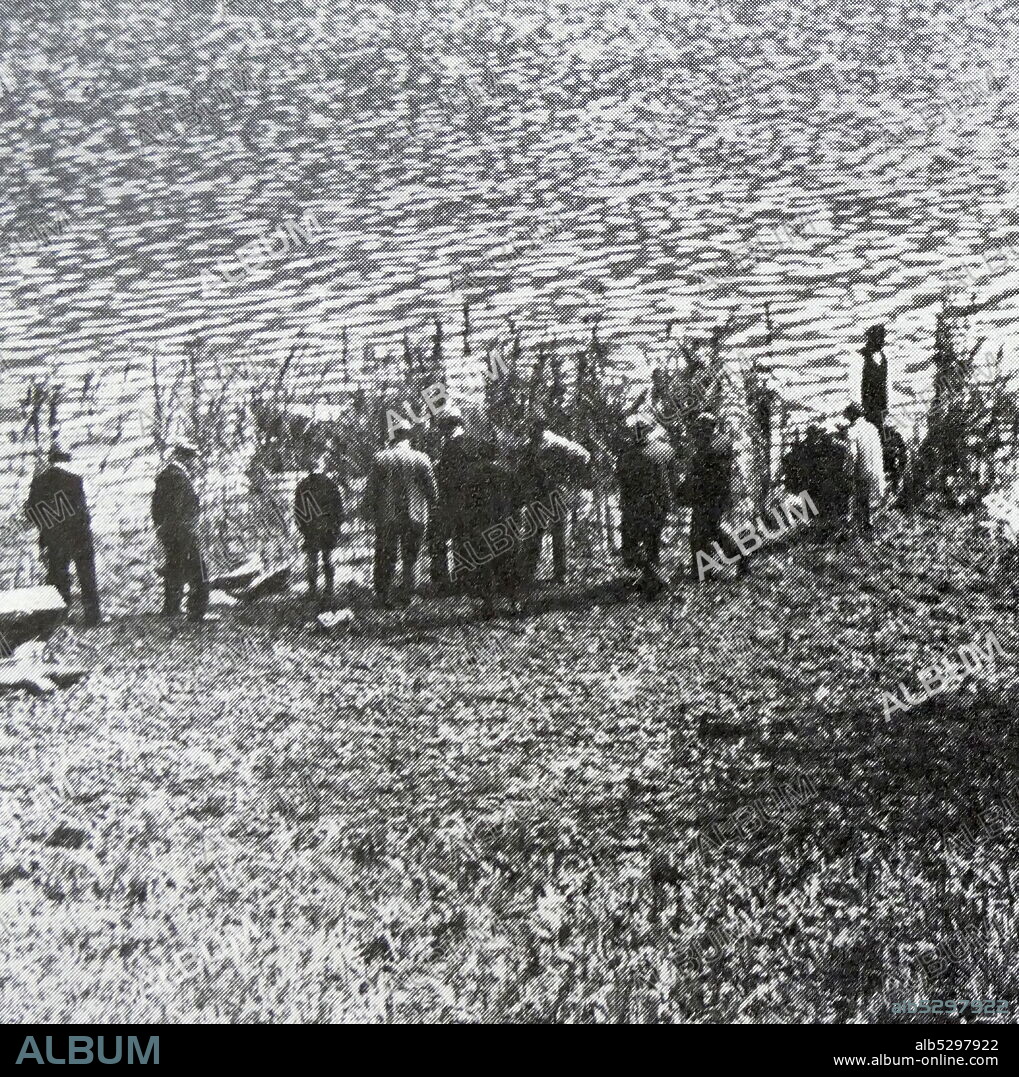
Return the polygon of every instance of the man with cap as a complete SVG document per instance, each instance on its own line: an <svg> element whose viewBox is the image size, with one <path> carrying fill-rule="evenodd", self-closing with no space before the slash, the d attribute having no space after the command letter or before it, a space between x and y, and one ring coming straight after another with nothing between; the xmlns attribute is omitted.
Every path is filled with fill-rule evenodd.
<svg viewBox="0 0 1019 1077"><path fill-rule="evenodd" d="M374 522L375 538L373 582L378 601L385 607L391 606L391 587L398 558L402 558L402 577L401 600L409 602L415 589L415 567L431 514L440 496L430 457L410 446L414 431L410 423L404 421L393 429L393 444L375 454L370 467L363 502L363 513Z"/></svg>
<svg viewBox="0 0 1019 1077"><path fill-rule="evenodd" d="M726 558L738 561L738 575L749 573L749 563L723 526L724 516L732 504L732 473L734 458L732 447L718 430L718 419L712 412L702 412L695 418L693 456L687 477L682 486L682 499L692 507L689 541L692 575L701 579L698 554L707 560L714 560L716 546Z"/></svg>
<svg viewBox="0 0 1019 1077"><path fill-rule="evenodd" d="M39 531L40 549L47 569L47 582L56 588L69 606L71 599L69 565L73 560L84 609L86 626L99 625L101 620L90 517L81 477L60 465L70 461L72 456L55 443L48 453L49 464L33 478L24 512Z"/></svg>
<svg viewBox="0 0 1019 1077"><path fill-rule="evenodd" d="M619 486L623 564L641 571L638 586L647 597L655 597L666 584L660 574L660 557L661 535L675 497L674 473L675 453L666 442L650 437L654 421L649 415L637 414L626 419L627 439L617 458L616 473Z"/></svg>
<svg viewBox="0 0 1019 1077"><path fill-rule="evenodd" d="M309 596L316 597L318 589L318 564L321 557L326 597L332 597L334 585L334 568L332 562L332 554L338 542L344 517L344 502L339 486L326 472L326 458L320 454L311 457L307 474L300 480L295 491L294 510L297 527L302 537L307 560L307 576Z"/></svg>
<svg viewBox="0 0 1019 1077"><path fill-rule="evenodd" d="M179 440L173 444L170 459L157 477L151 504L152 519L165 553L163 615L176 615L180 609L184 586L188 586L187 616L189 621L200 622L205 619L209 598L208 574L198 535L200 507L191 472L198 450L194 444L186 440Z"/></svg>
<svg viewBox="0 0 1019 1077"><path fill-rule="evenodd" d="M855 523L864 534L871 535L874 529L872 519L873 513L879 506L885 494L885 477L882 441L877 427L864 416L863 408L854 402L845 409L844 414L850 425L846 435L847 450L846 463L847 474L853 485L853 515Z"/></svg>

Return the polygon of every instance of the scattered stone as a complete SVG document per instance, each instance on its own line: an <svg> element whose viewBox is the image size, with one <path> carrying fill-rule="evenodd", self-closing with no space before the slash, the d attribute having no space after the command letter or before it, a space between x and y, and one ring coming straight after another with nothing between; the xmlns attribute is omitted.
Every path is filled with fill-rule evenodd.
<svg viewBox="0 0 1019 1077"><path fill-rule="evenodd" d="M320 613L316 618L316 623L320 630L330 634L339 635L350 631L354 623L354 613L347 608L335 611L328 611Z"/></svg>

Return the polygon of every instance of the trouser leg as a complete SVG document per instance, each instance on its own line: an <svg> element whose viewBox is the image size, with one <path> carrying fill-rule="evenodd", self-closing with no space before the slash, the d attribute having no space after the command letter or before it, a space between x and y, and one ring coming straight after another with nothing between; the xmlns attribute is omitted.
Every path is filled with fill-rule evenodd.
<svg viewBox="0 0 1019 1077"><path fill-rule="evenodd" d="M70 554L65 550L59 547L49 546L45 548L45 556L47 575L47 583L56 588L67 605L70 606L72 600L69 570Z"/></svg>
<svg viewBox="0 0 1019 1077"><path fill-rule="evenodd" d="M525 583L530 584L534 582L540 561L544 533L540 531L532 537L523 540L520 556L520 566L521 574Z"/></svg>
<svg viewBox="0 0 1019 1077"><path fill-rule="evenodd" d="M706 556L714 556L714 552L710 547L710 541L713 530L711 514L700 506L694 506L692 511L689 534L689 544L692 575L699 579L698 553L702 553Z"/></svg>
<svg viewBox="0 0 1019 1077"><path fill-rule="evenodd" d="M553 523L550 530L552 543L553 565L553 574L556 581L560 582L565 579L567 572L567 520L564 518Z"/></svg>
<svg viewBox="0 0 1019 1077"><path fill-rule="evenodd" d="M183 562L183 552L180 541L174 538L163 541L165 558L164 579L164 595L163 614L172 614L179 613L183 592L184 581Z"/></svg>
<svg viewBox="0 0 1019 1077"><path fill-rule="evenodd" d="M75 569L81 593L85 613L86 621L91 623L98 622L101 617L96 575L94 547L90 536L87 541L83 543L75 553Z"/></svg>
<svg viewBox="0 0 1019 1077"><path fill-rule="evenodd" d="M856 507L857 525L861 531L870 531L873 527L871 516L871 502L869 488L863 484L857 486L856 495Z"/></svg>
<svg viewBox="0 0 1019 1077"><path fill-rule="evenodd" d="M321 551L322 565L326 596L332 596L334 588L335 574L333 562L333 548L326 546Z"/></svg>
<svg viewBox="0 0 1019 1077"><path fill-rule="evenodd" d="M203 619L207 611L209 599L208 571L199 543L197 535L191 535L187 544L186 557L186 577L188 584L188 620L199 621Z"/></svg>
<svg viewBox="0 0 1019 1077"><path fill-rule="evenodd" d="M415 575L416 564L424 536L424 525L408 520L402 523L400 539L402 556L402 586L404 593L408 596L413 594L416 580Z"/></svg>
<svg viewBox="0 0 1019 1077"><path fill-rule="evenodd" d="M318 581L318 565L319 553L318 549L310 546L305 550L306 558L306 576L309 595L314 596L317 594Z"/></svg>
<svg viewBox="0 0 1019 1077"><path fill-rule="evenodd" d="M644 556L643 571L645 580L650 584L657 587L664 583L661 574L661 541L664 524L664 520L655 520L648 523L644 538L643 546Z"/></svg>
<svg viewBox="0 0 1019 1077"><path fill-rule="evenodd" d="M433 529L428 541L430 564L430 579L433 584L445 585L449 583L449 543L450 537L449 528L440 520L429 525Z"/></svg>
<svg viewBox="0 0 1019 1077"><path fill-rule="evenodd" d="M377 598L382 601L387 600L395 570L399 549L399 533L393 522L383 525L379 525L376 531L374 575L374 587Z"/></svg>

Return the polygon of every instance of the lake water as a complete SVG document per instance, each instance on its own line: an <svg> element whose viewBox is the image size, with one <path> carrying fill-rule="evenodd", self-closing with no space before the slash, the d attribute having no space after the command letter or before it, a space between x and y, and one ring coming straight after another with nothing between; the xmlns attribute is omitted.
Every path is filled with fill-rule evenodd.
<svg viewBox="0 0 1019 1077"><path fill-rule="evenodd" d="M544 337L575 353L596 317L616 369L640 386L668 319L695 336L736 312L733 353L776 370L797 421L838 413L853 390L863 326L888 323L893 412L907 428L927 404L935 314L946 291L982 306L965 327L971 342L1016 369L1013 327L1019 315L1019 195L1016 191L1016 2L953 0L944 3L594 2L273 3L118 0L15 4L4 17L0 83L0 287L5 491L13 508L31 469L30 384L62 385L55 415L62 439L77 448L95 496L116 489L118 502L145 496L155 465L151 435L153 355L160 379L179 386L168 410L187 411L186 345L200 339L199 367L207 391L231 407L303 338L290 374L300 399L341 401L353 386L399 362L404 332L423 340L436 317L445 325L452 385L468 391L481 385L483 346L505 335L510 317L530 344ZM238 250L309 213L320 228L265 264L239 274ZM463 303L471 304L473 355L464 360L460 341ZM203 289L203 273L229 269L236 283ZM763 310L768 303L776 332L766 342ZM45 401L39 409L43 441L50 412Z"/></svg>

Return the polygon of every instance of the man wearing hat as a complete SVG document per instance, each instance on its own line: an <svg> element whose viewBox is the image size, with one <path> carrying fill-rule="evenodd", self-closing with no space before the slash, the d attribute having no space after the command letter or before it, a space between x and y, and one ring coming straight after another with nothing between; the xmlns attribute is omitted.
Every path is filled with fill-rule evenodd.
<svg viewBox="0 0 1019 1077"><path fill-rule="evenodd" d="M638 586L647 597L654 597L663 589L665 582L660 575L660 557L661 535L675 497L674 475L675 453L669 444L650 436L655 421L649 416L637 414L626 419L627 440L617 458L616 473L619 486L623 565L642 571Z"/></svg>
<svg viewBox="0 0 1019 1077"><path fill-rule="evenodd" d="M85 613L85 626L100 625L101 620L90 517L81 477L60 465L70 461L72 456L55 443L48 453L49 464L33 478L25 511L29 519L39 531L40 548L47 569L47 583L57 588L67 604L71 602L69 566L73 560Z"/></svg>
<svg viewBox="0 0 1019 1077"><path fill-rule="evenodd" d="M402 558L402 599L409 602L415 589L415 567L431 513L437 503L439 494L432 463L429 457L411 446L414 430L410 423L403 421L393 431L393 444L375 454L371 464L363 500L363 514L375 524L375 540L373 580L375 592L380 604L387 607L391 605L391 587L398 558Z"/></svg>
<svg viewBox="0 0 1019 1077"><path fill-rule="evenodd" d="M863 359L861 378L861 389L862 411L869 422L879 429L882 425L888 409L888 364L884 353L885 337L885 325L878 324L868 327L865 333L865 341L860 353Z"/></svg>
<svg viewBox="0 0 1019 1077"><path fill-rule="evenodd" d="M151 505L152 519L165 553L163 615L176 615L180 609L184 586L188 586L187 616L189 621L200 622L205 619L209 598L208 573L202 554L198 533L200 507L191 472L198 450L194 444L186 440L179 440L173 444L169 460L157 477Z"/></svg>
<svg viewBox="0 0 1019 1077"><path fill-rule="evenodd" d="M297 527L302 537L307 560L307 576L309 596L316 597L318 588L318 563L321 556L326 598L332 597L334 582L333 551L338 542L344 517L344 502L339 486L326 472L326 460L324 455L314 453L309 460L308 473L300 480L295 491L294 510Z"/></svg>
<svg viewBox="0 0 1019 1077"><path fill-rule="evenodd" d="M885 479L882 440L877 427L864 416L863 408L854 402L845 409L844 414L850 425L846 434L847 450L846 464L847 474L853 484L853 518L860 530L869 536L873 531L872 514L879 506L885 495Z"/></svg>

